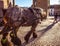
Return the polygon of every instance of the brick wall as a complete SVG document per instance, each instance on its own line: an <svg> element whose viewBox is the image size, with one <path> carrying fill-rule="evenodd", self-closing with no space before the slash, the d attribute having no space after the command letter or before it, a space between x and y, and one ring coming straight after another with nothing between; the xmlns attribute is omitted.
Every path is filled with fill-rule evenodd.
<svg viewBox="0 0 60 46"><path fill-rule="evenodd" d="M36 7L38 7L43 8L46 12L47 16L48 14L48 6L50 5L49 1L50 3L50 0L33 0L33 5L31 6L34 6L34 2L36 1Z"/></svg>
<svg viewBox="0 0 60 46"><path fill-rule="evenodd" d="M0 8L7 9L9 4L11 1L12 0L0 0Z"/></svg>
<svg viewBox="0 0 60 46"><path fill-rule="evenodd" d="M0 1L0 9L4 7L4 5L3 1Z"/></svg>
<svg viewBox="0 0 60 46"><path fill-rule="evenodd" d="M0 22L1 22L3 17L3 13L2 9L7 9L9 4L10 0L0 0Z"/></svg>

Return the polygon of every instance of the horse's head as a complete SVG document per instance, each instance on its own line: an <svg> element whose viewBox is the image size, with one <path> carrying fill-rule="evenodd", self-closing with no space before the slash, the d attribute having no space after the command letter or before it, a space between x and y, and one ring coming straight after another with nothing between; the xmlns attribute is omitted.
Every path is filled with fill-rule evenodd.
<svg viewBox="0 0 60 46"><path fill-rule="evenodd" d="M45 18L43 17L46 17L46 12L43 12L45 11L41 8L39 7L35 7L33 8L36 14L34 15L37 15L38 19L39 17L41 21Z"/></svg>
<svg viewBox="0 0 60 46"><path fill-rule="evenodd" d="M40 15L41 20L46 19L46 11L45 13L44 9L37 7L36 9L38 14Z"/></svg>

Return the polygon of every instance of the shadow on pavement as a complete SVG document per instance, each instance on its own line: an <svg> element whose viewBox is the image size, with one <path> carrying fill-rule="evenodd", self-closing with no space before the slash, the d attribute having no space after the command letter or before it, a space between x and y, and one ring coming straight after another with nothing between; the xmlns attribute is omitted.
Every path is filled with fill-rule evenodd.
<svg viewBox="0 0 60 46"><path fill-rule="evenodd" d="M26 42L22 43L22 45L20 46L25 46L31 42L35 40L35 38L31 38L31 40L30 38L27 44Z"/></svg>
<svg viewBox="0 0 60 46"><path fill-rule="evenodd" d="M54 22L46 28L38 31L40 33L38 38L37 39L37 40L41 38L39 37L41 37L48 31L57 23L59 22Z"/></svg>
<svg viewBox="0 0 60 46"><path fill-rule="evenodd" d="M39 38L43 36L41 35L45 35L43 34L45 33L53 27L56 23L54 22L46 28L38 31L39 32L42 34L39 34ZM31 38L28 43L25 42L21 45L24 46L25 46L36 39L32 38ZM38 39L37 38L37 40L38 40Z"/></svg>
<svg viewBox="0 0 60 46"><path fill-rule="evenodd" d="M22 42L22 45L21 44L21 42L19 38L18 37L14 38L16 37L11 37L11 41L12 41L14 45L20 46L21 45L22 46L25 46L36 39L32 38L31 38L28 43L24 42L23 44ZM41 37L49 30L57 23L54 22L46 28L38 31L39 32L42 34L39 34L39 38L38 36L37 40Z"/></svg>
<svg viewBox="0 0 60 46"><path fill-rule="evenodd" d="M57 22L54 22L46 28L38 31L38 32L42 32L43 34L52 28Z"/></svg>

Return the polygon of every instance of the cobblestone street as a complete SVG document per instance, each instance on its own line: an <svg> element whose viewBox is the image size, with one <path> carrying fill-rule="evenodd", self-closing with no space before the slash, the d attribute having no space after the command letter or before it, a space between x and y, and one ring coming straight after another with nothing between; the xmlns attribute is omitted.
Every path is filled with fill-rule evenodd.
<svg viewBox="0 0 60 46"><path fill-rule="evenodd" d="M37 35L39 36L35 39L33 39L31 34L31 38L29 39L29 42L27 44L25 43L24 37L26 34L30 30L31 27L20 27L19 30L17 34L19 39L20 38L22 42L22 45L21 46L60 46L60 22L57 23L53 23L54 20L53 17L48 17L47 20L44 20L44 21L43 20L41 24L38 24L37 28L36 28ZM3 37L0 35L0 37ZM0 38L0 41L1 41L1 38ZM1 46L1 43L0 43L0 46ZM1 28L1 27L0 27ZM8 37L9 37L9 36ZM10 39L10 38L9 39ZM12 46L13 46L13 45Z"/></svg>

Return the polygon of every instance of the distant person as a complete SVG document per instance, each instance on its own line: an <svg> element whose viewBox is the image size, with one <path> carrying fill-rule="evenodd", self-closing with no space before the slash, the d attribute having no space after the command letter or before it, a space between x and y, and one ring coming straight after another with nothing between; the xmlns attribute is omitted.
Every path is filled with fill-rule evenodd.
<svg viewBox="0 0 60 46"><path fill-rule="evenodd" d="M57 18L58 14L56 13L54 16L54 22L57 22Z"/></svg>
<svg viewBox="0 0 60 46"><path fill-rule="evenodd" d="M58 21L60 21L60 14L58 14Z"/></svg>

